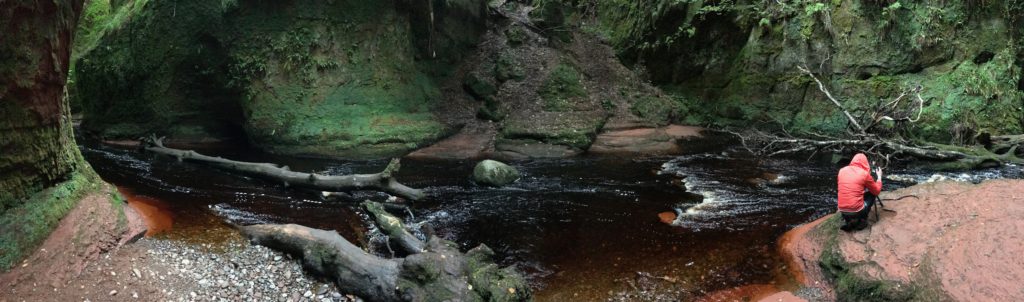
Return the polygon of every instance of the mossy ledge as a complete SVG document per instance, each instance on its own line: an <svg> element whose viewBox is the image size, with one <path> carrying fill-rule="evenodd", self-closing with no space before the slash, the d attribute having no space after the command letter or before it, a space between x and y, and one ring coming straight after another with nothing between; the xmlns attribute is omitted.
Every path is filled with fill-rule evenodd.
<svg viewBox="0 0 1024 302"><path fill-rule="evenodd" d="M42 190L28 197L26 202L18 206L7 210L0 217L0 271L6 271L10 269L24 257L30 254L38 245L42 243L57 226L65 215L78 204L83 197L93 193L110 194L112 206L118 209L123 207L120 195L106 186L91 169L85 169L71 174L68 180ZM123 213L119 210L120 215L118 225L125 224Z"/></svg>

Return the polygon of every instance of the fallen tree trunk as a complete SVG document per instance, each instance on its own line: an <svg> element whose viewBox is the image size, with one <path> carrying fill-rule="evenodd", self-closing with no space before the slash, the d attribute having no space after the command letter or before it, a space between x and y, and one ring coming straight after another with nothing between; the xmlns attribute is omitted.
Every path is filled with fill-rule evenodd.
<svg viewBox="0 0 1024 302"><path fill-rule="evenodd" d="M394 243L400 247L406 254L417 254L424 251L424 243L413 235L406 229L398 218L387 213L381 203L368 202L364 202L363 205L365 209L373 215L376 222L383 232L388 235L390 243Z"/></svg>
<svg viewBox="0 0 1024 302"><path fill-rule="evenodd" d="M317 274L331 277L337 284L340 290L373 300L382 301L399 301L395 288L398 284L399 262L383 259L370 254L347 241L336 232L310 228L295 224L277 225L261 225L243 226L239 229L255 244L262 245L285 252L303 259L303 267Z"/></svg>
<svg viewBox="0 0 1024 302"><path fill-rule="evenodd" d="M946 170L956 170L982 168L1007 163L1024 163L1021 159L1016 156L1017 147L1023 139L1019 137L1005 137L993 138L986 146L999 143L998 148L994 148L990 151L980 147L970 148L932 144L912 145L897 139L883 137L883 135L869 132L883 121L890 121L900 125L913 124L921 119L925 102L921 95L923 87L919 86L905 90L892 101L878 105L866 127L862 126L839 100L837 100L822 81L806 67L798 65L797 69L811 78L826 98L842 112L856 133L848 133L847 137L837 138L811 133L807 133L823 139L797 138L786 133L786 137L767 134L752 129L746 134L731 132L739 137L742 144L750 152L758 155L773 156L798 153L827 151L838 152L860 152L877 155L884 160L882 166L886 165L892 156L904 156L933 161L943 162L935 167ZM911 95L916 102L905 109L902 100ZM753 149L750 144L755 144Z"/></svg>
<svg viewBox="0 0 1024 302"><path fill-rule="evenodd" d="M747 134L732 133L740 137L745 148L754 154L770 156L826 151L840 152L853 151L874 154L886 159L892 156L907 156L924 160L945 162L935 167L944 170L953 170L982 168L1007 163L1024 163L1022 159L1015 156L1016 146L1004 154L1000 155L981 148L969 148L937 145L921 146L914 146L872 136L866 136L859 139L831 139L818 140L801 138L783 137L753 131ZM751 144L757 144L752 149Z"/></svg>
<svg viewBox="0 0 1024 302"><path fill-rule="evenodd" d="M511 268L500 268L494 263L493 252L485 245L478 246L464 254L459 252L456 244L433 236L424 242L409 234L398 218L385 212L379 203L367 202L363 205L372 210L377 223L391 226L380 228L389 236L399 236L403 240L416 241L411 246L422 248L406 257L387 259L372 255L355 246L333 231L320 230L292 224L240 226L240 230L254 243L280 250L301 258L305 268L331 278L342 291L353 293L368 301L528 301L532 296L524 279Z"/></svg>
<svg viewBox="0 0 1024 302"><path fill-rule="evenodd" d="M235 161L222 158L204 155L191 150L184 150L168 148L163 145L162 138L151 137L142 141L142 148L146 151L175 157L179 161L190 161L213 165L221 168L245 173L267 179L280 181L286 186L296 186L325 191L343 191L365 189L374 189L412 200L419 200L426 196L422 190L411 188L398 182L392 176L400 169L400 161L394 158L382 172L373 174L359 174L335 176L291 171L287 166L282 167L276 164Z"/></svg>

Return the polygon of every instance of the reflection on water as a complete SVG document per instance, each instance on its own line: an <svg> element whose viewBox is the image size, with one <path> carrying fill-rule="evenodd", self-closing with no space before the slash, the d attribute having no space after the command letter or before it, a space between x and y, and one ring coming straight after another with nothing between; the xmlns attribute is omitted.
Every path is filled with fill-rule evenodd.
<svg viewBox="0 0 1024 302"><path fill-rule="evenodd" d="M131 189L123 187L118 187L118 191L124 196L127 201L128 206L130 207L143 217L147 226L146 236L149 237L165 232L171 229L173 225L173 215L166 203L158 199L147 196L135 194Z"/></svg>
<svg viewBox="0 0 1024 302"><path fill-rule="evenodd" d="M619 159L615 158L584 158L511 162L523 174L521 181L504 188L475 187L469 179L475 161L404 161L398 179L409 186L424 188L431 197L414 205L410 225L426 223L436 235L458 242L465 250L482 243L494 248L504 265L513 265L525 272L537 290L537 299L547 301L624 299L629 300L691 300L711 292L748 285L736 293L761 288L786 288L790 283L775 247L777 237L792 227L834 211L835 167L792 160L758 160L747 157L722 155L717 153L668 158ZM323 200L319 192L299 190L198 165L87 143L82 152L105 180L130 190L134 196L145 196L165 202L158 208L173 215L173 228L160 235L191 242L214 243L232 239L227 223L296 223L318 228L336 230L348 239L379 251L380 234L367 224L368 218L353 202ZM290 166L293 170L337 174L377 172L386 165L385 161L351 162L283 157L229 149L199 151L243 160L274 162ZM352 193L355 199L384 199L379 192ZM907 175L922 174L906 170Z"/></svg>

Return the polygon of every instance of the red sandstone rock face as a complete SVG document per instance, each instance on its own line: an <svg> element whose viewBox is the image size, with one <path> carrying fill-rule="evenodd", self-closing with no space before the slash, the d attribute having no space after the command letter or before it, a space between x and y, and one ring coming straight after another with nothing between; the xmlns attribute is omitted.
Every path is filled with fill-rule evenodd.
<svg viewBox="0 0 1024 302"><path fill-rule="evenodd" d="M682 150L678 142L682 140L701 137L702 128L688 126L671 125L660 128L642 128L610 131L599 134L588 152L602 154L679 154Z"/></svg>
<svg viewBox="0 0 1024 302"><path fill-rule="evenodd" d="M784 291L785 292L780 292L760 299L759 302L806 302L807 300L799 297L790 292Z"/></svg>
<svg viewBox="0 0 1024 302"><path fill-rule="evenodd" d="M837 250L858 277L905 286L912 283L959 301L1024 301L1024 257L1024 241L1021 234L1024 230L1024 180L994 180L977 185L949 182L924 184L892 192L883 192L882 197L888 200L909 195L918 196L885 203L887 208L896 212L883 211L879 222L875 223L868 229L854 233L838 232ZM830 230L821 229L826 223L809 232L798 228L783 237L782 247L794 260L794 268L802 268L805 275L804 283L821 282L816 263L808 263L807 259L816 259L820 254L822 234L827 234Z"/></svg>
<svg viewBox="0 0 1024 302"><path fill-rule="evenodd" d="M828 298L834 298L834 294L826 281L818 263L822 248L823 237L816 228L831 216L826 216L814 221L797 227L784 234L779 241L779 248L795 280L804 287L816 288Z"/></svg>

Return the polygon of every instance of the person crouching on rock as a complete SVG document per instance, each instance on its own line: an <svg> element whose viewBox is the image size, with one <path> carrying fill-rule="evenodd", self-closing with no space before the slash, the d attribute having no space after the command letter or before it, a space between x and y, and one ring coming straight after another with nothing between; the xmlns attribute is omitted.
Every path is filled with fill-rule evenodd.
<svg viewBox="0 0 1024 302"><path fill-rule="evenodd" d="M877 181L870 175L870 166L866 156L861 152L854 156L849 165L841 169L838 174L838 207L845 224L840 228L845 231L860 230L867 226L867 218L872 206L882 189L882 169L878 168L875 171L879 179Z"/></svg>

